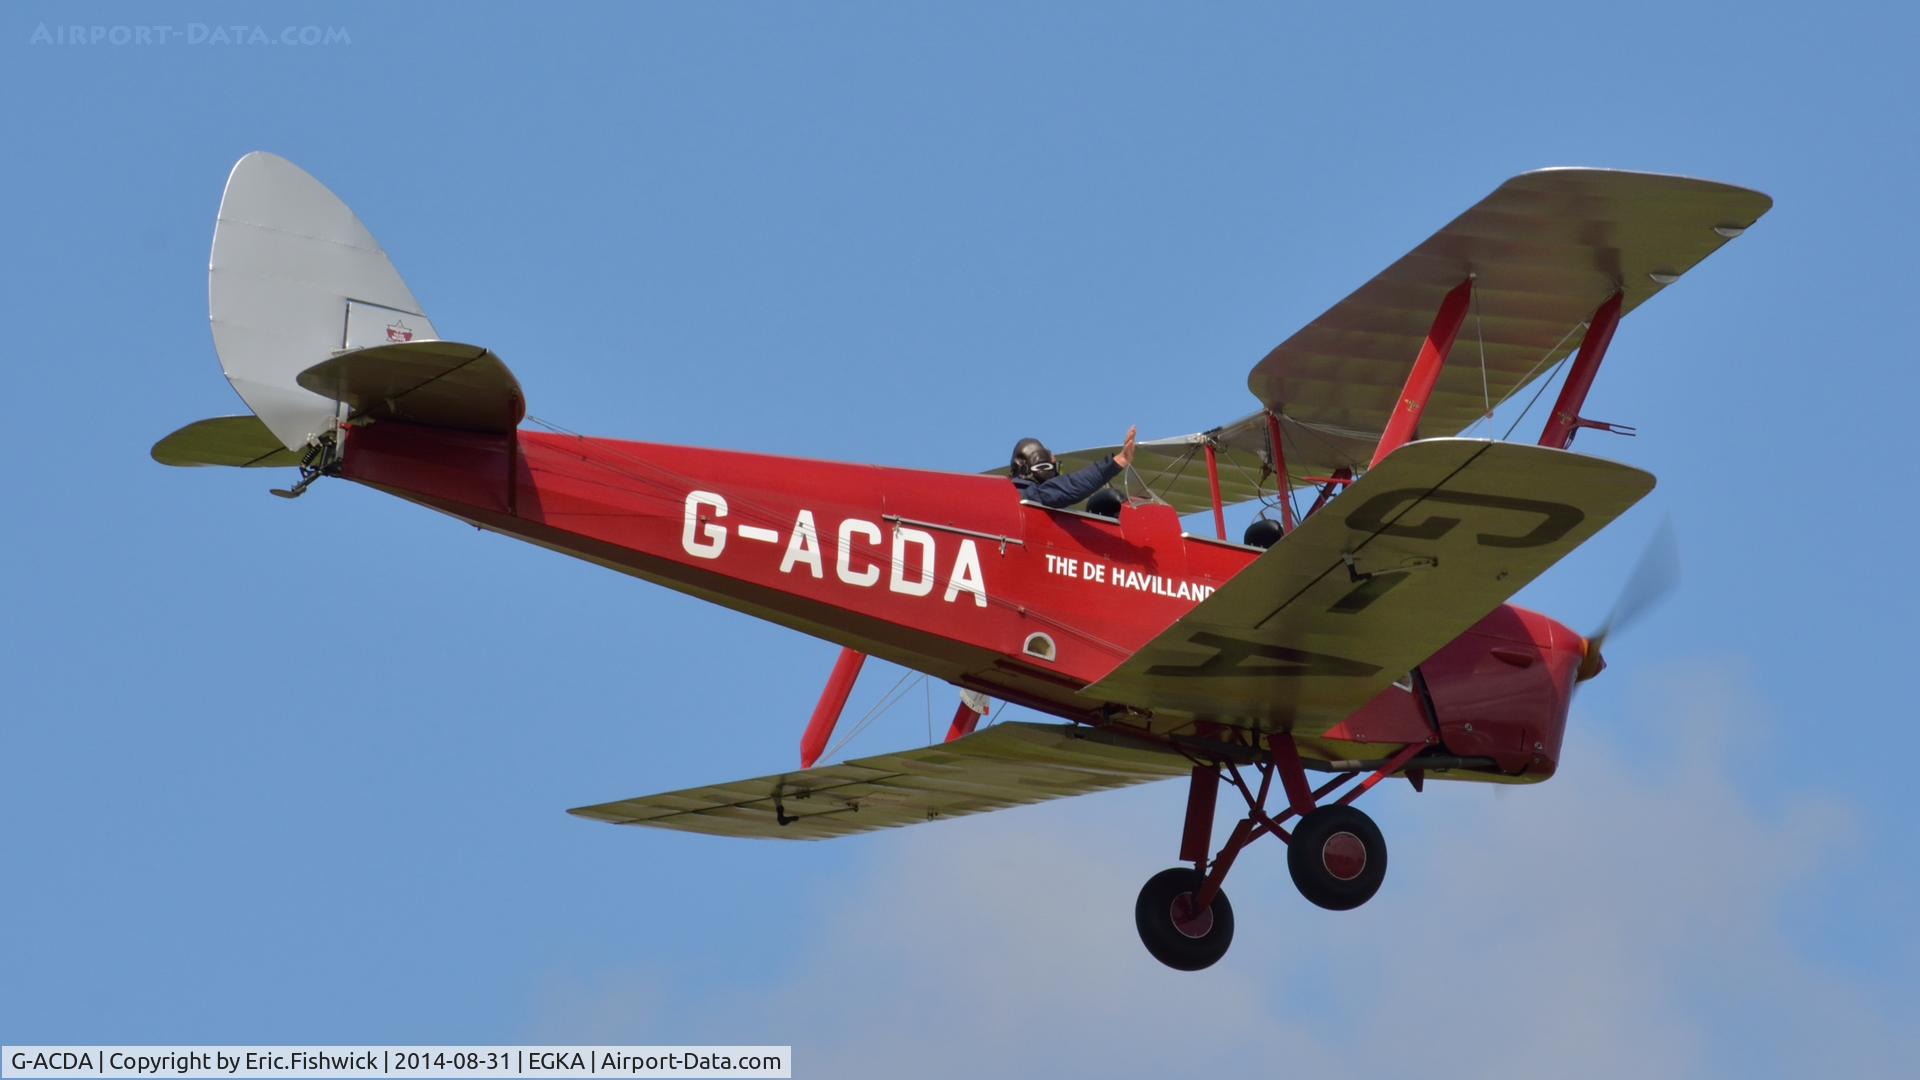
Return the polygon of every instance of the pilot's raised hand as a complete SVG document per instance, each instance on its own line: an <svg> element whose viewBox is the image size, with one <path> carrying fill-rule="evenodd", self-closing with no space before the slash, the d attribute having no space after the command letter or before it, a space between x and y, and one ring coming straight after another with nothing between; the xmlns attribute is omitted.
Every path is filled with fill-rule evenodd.
<svg viewBox="0 0 1920 1080"><path fill-rule="evenodd" d="M1135 452L1137 440L1137 426L1130 426L1121 449L1113 458L1115 464L1124 469L1130 466Z"/></svg>

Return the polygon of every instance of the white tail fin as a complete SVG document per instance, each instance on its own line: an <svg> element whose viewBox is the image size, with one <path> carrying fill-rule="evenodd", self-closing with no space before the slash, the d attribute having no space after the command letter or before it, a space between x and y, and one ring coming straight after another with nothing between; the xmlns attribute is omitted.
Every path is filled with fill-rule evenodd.
<svg viewBox="0 0 1920 1080"><path fill-rule="evenodd" d="M437 339L439 335L384 252L353 212L322 184L293 164L270 153L252 152L238 161L228 179L216 223L209 274L209 311L215 346L228 381L271 432L288 450L299 450L333 426L341 410L336 401L301 387L295 377L344 349Z"/></svg>

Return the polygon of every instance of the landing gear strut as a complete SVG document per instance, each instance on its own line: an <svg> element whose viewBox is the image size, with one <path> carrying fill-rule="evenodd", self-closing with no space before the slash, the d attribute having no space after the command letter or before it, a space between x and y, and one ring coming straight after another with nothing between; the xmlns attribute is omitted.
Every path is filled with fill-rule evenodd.
<svg viewBox="0 0 1920 1080"><path fill-rule="evenodd" d="M338 429L333 429L312 440L305 449L299 464L300 480L289 489L272 488L269 493L289 500L299 498L317 479L337 472L340 460Z"/></svg>
<svg viewBox="0 0 1920 1080"><path fill-rule="evenodd" d="M1195 765L1180 856L1193 864L1164 870L1145 883L1136 902L1136 927L1147 950L1162 963L1181 971L1201 970L1221 959L1231 942L1234 915L1221 886L1239 851L1263 835L1274 835L1287 844L1289 872L1303 897L1329 910L1350 910L1370 900L1382 884L1387 864L1386 843L1371 818L1348 804L1408 764L1426 745L1409 743L1330 805L1320 801L1359 776L1359 768L1341 773L1317 789L1311 788L1291 736L1278 732L1267 737L1268 753L1252 765L1258 776L1257 789L1248 785L1237 763L1217 759ZM1208 860L1205 847L1211 832L1214 796L1223 775L1243 797L1249 809L1218 853ZM1289 805L1279 814L1270 814L1265 806L1277 776ZM1297 815L1301 820L1290 833L1281 823Z"/></svg>

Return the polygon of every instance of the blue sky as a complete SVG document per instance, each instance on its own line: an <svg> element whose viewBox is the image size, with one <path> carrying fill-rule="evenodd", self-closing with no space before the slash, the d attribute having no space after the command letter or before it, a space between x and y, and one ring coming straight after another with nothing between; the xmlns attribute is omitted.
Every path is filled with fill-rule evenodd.
<svg viewBox="0 0 1920 1080"><path fill-rule="evenodd" d="M1566 14L1533 5L658 5L489 10L466 6L8 5L0 8L9 393L0 852L11 872L0 942L0 1038L7 1042L790 1042L800 1075L1158 1074L1262 1059L1460 1075L1895 1075L1916 1051L1915 831L1904 776L1914 758L1910 555L1916 160L1914 16L1893 6L1624 4ZM1173 861L1184 792L1173 784L829 844L773 845L615 829L564 816L565 806L787 769L835 648L335 482L284 504L261 473L162 470L146 448L182 422L241 409L220 377L204 319L207 243L226 170L252 148L285 154L343 196L381 240L444 334L490 345L516 369L537 415L587 433L934 468L985 469L1029 432L1063 446L1192 432L1250 411L1244 373L1272 346L1514 172L1567 163L1692 173L1770 192L1774 213L1624 323L1587 411L1641 428L1637 440L1583 434L1579 446L1659 473L1652 499L1521 597L1576 627L1594 625L1662 514L1675 520L1687 561L1683 590L1621 643L1576 705L1561 776L1536 789L1385 786L1367 799L1393 850L1393 872L1373 904L1333 916L1292 893L1277 845L1235 867L1238 938L1225 963L1196 977L1161 970L1140 948L1128 916L1140 881ZM350 41L324 46L35 44L40 24L344 27ZM921 743L952 707L941 688L882 717L851 746L856 755ZM875 664L855 693L856 716L898 676Z"/></svg>

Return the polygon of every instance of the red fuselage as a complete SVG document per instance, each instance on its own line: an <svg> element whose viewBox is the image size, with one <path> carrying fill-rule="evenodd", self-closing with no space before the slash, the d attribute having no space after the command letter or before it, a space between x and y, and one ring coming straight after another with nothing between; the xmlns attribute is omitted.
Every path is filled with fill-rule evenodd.
<svg viewBox="0 0 1920 1080"><path fill-rule="evenodd" d="M1117 520L1023 504L1005 479L526 432L506 437L384 422L350 430L340 475L488 528L592 561L1037 710L1087 724L1139 723L1151 703L1095 700L1080 693L1262 554L1258 549L1183 534L1176 512L1164 505L1131 506ZM1557 763L1568 702L1584 642L1552 619L1504 604L1421 666L1447 752L1491 760L1510 779L1544 779ZM1388 690L1321 738L1299 739L1303 754L1328 760L1379 756L1380 746L1424 741L1432 729L1413 693Z"/></svg>

